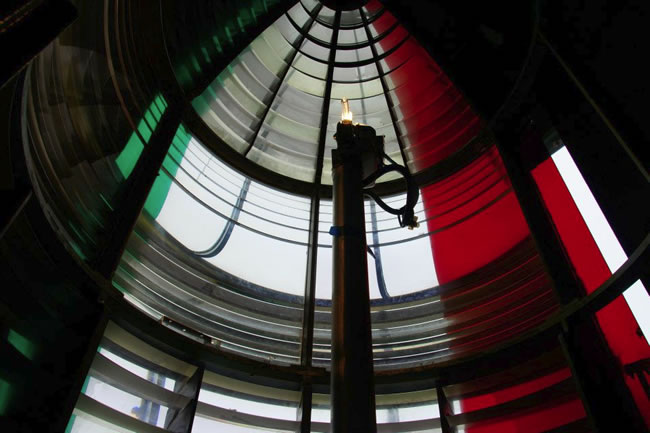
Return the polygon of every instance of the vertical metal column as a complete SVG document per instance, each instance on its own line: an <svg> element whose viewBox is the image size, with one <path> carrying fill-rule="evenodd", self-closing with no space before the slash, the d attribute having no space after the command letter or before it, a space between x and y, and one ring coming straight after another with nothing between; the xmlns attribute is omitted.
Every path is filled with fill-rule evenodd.
<svg viewBox="0 0 650 433"><path fill-rule="evenodd" d="M109 313L104 305L98 305L97 310L86 316L85 320L77 325L77 335L82 336L80 343L80 349L84 344L86 349L81 349L78 353L74 354L66 351L66 359L70 361L71 379L67 385L64 394L60 390L52 397L58 400L60 405L59 416L52 420L48 420L50 430L46 429L40 430L46 432L48 431L57 432L65 431L75 407L77 400L82 392L83 386L87 377L109 320ZM37 420L31 425L36 426L40 424ZM93 290L86 287L82 289ZM76 358L75 355L82 355Z"/></svg>
<svg viewBox="0 0 650 433"><path fill-rule="evenodd" d="M333 168L333 210L334 214L333 241L332 347L331 388L331 424L333 433L356 432L376 432L376 421L372 357L369 291L367 272L367 247L365 235L364 206L362 187L362 168L361 155L345 147L349 144L342 140L338 144L338 149L332 152ZM338 124L339 132L342 128L354 126Z"/></svg>
<svg viewBox="0 0 650 433"><path fill-rule="evenodd" d="M456 429L451 427L448 418L452 413L450 405L443 388L439 383L436 387L437 398L439 410L440 420L441 427L442 433L452 433L456 431Z"/></svg>
<svg viewBox="0 0 650 433"><path fill-rule="evenodd" d="M298 428L295 432L300 433L310 433L311 429L313 400L313 385L309 376L304 376L303 379L301 391L301 398L297 412L297 420L299 424Z"/></svg>
<svg viewBox="0 0 650 433"><path fill-rule="evenodd" d="M143 152L136 163L132 175L127 179L120 192L120 199L112 217L111 224L103 235L101 247L97 254L93 259L92 263L96 270L107 279L111 279L118 266L130 236L158 174L181 122L184 106L175 103L169 105Z"/></svg>
<svg viewBox="0 0 650 433"><path fill-rule="evenodd" d="M203 380L204 370L204 366L199 366L191 377L185 383L177 383L174 392L178 394L178 401L183 401L188 400L182 409L169 409L166 416L165 425L165 429L174 433L191 433L198 403L199 394Z"/></svg>
<svg viewBox="0 0 650 433"><path fill-rule="evenodd" d="M572 373L580 389L581 396L592 426L595 431L616 431L616 425L640 426L640 415L617 364L594 318L590 317L567 323L566 331L561 340L568 361L572 366ZM512 120L500 123L494 131L497 139L497 145L514 190L540 255L553 282L555 292L561 304L567 304L583 295L582 283L578 279L558 237L530 173L530 145L526 154L521 146L522 138L517 132L517 124ZM641 431L632 427L627 431Z"/></svg>
<svg viewBox="0 0 650 433"><path fill-rule="evenodd" d="M328 66L321 113L316 166L313 185L312 200L310 209L309 238L307 257L307 267L303 317L301 356L301 365L309 369L312 365L315 318L316 282L317 268L320 208L321 201L320 190L324 159L330 103L337 43L341 16L341 12L337 11L334 18L332 34L330 41L330 50L328 58ZM307 433L311 431L313 396L313 385L310 377L304 375L303 379L301 400L298 413L298 419L300 423L300 432ZM322 7L318 6L311 15L313 22ZM301 46L305 37L304 33L297 47Z"/></svg>

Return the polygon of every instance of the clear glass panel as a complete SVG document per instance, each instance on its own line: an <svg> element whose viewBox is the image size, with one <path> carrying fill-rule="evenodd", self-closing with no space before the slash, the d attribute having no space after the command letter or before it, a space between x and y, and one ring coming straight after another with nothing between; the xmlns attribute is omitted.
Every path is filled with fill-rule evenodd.
<svg viewBox="0 0 650 433"><path fill-rule="evenodd" d="M298 26L302 27L309 19L309 15L307 11L299 4L297 4L290 9L289 8L288 14Z"/></svg>
<svg viewBox="0 0 650 433"><path fill-rule="evenodd" d="M278 54L286 53L292 51L300 37L300 33L290 21L286 15L283 15L268 29L264 33L273 28L277 29L264 36L269 42L270 46L274 47ZM283 55L282 58L286 58Z"/></svg>
<svg viewBox="0 0 650 433"><path fill-rule="evenodd" d="M298 424L296 420L301 393L297 391L287 390L254 384L207 371L199 395L199 405L195 422L201 420L202 426L199 430L192 431L215 431L206 429L219 427L218 431L268 431L296 431Z"/></svg>
<svg viewBox="0 0 650 433"><path fill-rule="evenodd" d="M312 423L315 422L329 423L330 421L331 408L330 395L326 394L312 393Z"/></svg>
<svg viewBox="0 0 650 433"><path fill-rule="evenodd" d="M328 366L331 353L331 307L332 285L332 236L328 233L333 223L333 214L332 201L320 199L319 224L316 283L316 295L313 354L313 366ZM314 405L312 411L312 421L324 421L317 416L324 415L317 405L316 400L318 394L314 394ZM329 412L327 412L325 421L329 424Z"/></svg>
<svg viewBox="0 0 650 433"><path fill-rule="evenodd" d="M254 144L247 157L261 165L287 176L308 182L313 182L315 173L320 121L321 115L323 96L325 89L325 81L308 76L292 67L288 72L285 82L280 89L266 117ZM302 62L303 56L297 55L293 67Z"/></svg>
<svg viewBox="0 0 650 433"><path fill-rule="evenodd" d="M344 50L338 49L336 52L336 56L335 61L338 63L346 63L363 62L367 61L373 57L372 51L369 45L361 48L350 50Z"/></svg>
<svg viewBox="0 0 650 433"><path fill-rule="evenodd" d="M104 347L100 347L98 352L107 359L118 365L128 371L144 379L157 384L173 392L176 382L177 381L168 377L163 377L158 373L134 363L110 351Z"/></svg>
<svg viewBox="0 0 650 433"><path fill-rule="evenodd" d="M327 75L327 65L323 63L314 60L306 56L301 53L299 53L296 57L293 67L304 74L321 80L325 80Z"/></svg>
<svg viewBox="0 0 650 433"><path fill-rule="evenodd" d="M332 201L321 199L320 203L319 216L317 265L316 286L316 298L330 300L332 291L332 235L328 232L333 224L333 213Z"/></svg>
<svg viewBox="0 0 650 433"><path fill-rule="evenodd" d="M324 80L309 76L294 67L288 73L284 81L290 86L305 93L313 96L322 97L324 96L325 88L326 85Z"/></svg>
<svg viewBox="0 0 650 433"><path fill-rule="evenodd" d="M307 246L269 237L244 228L235 227L229 240L221 254L207 259L207 261L232 275L260 286L299 296L304 294ZM255 272L251 273L251 264L255 264ZM294 233L298 235L302 235L306 238L306 233ZM242 218L242 224L248 219Z"/></svg>
<svg viewBox="0 0 650 433"><path fill-rule="evenodd" d="M330 49L317 44L307 39L305 39L302 44L299 51L307 56L312 58L323 63L327 64L329 59Z"/></svg>
<svg viewBox="0 0 650 433"><path fill-rule="evenodd" d="M257 38L222 72L216 78L207 89L192 102L194 108L210 128L225 142L240 153L244 153L254 138L264 112L280 82L279 78L288 67L287 61L295 50L291 45L299 36L297 32L284 15Z"/></svg>
<svg viewBox="0 0 650 433"><path fill-rule="evenodd" d="M361 16L358 9L347 11L341 11L341 26L346 27L357 26L362 24Z"/></svg>
<svg viewBox="0 0 650 433"><path fill-rule="evenodd" d="M317 134L314 129L303 128L301 132L312 135L311 139L308 141L285 135L264 126L260 132L254 146L248 154L248 158L262 166L283 175L307 182L312 182L314 178L318 145ZM276 123L289 125L292 123L287 119L281 119Z"/></svg>
<svg viewBox="0 0 650 433"><path fill-rule="evenodd" d="M299 356L303 296L305 280L310 200L271 189L243 177L215 157L202 145L181 128L165 161L125 252L114 282L137 306L158 318L164 315L203 335L207 335L223 349L277 363L295 363Z"/></svg>
<svg viewBox="0 0 650 433"><path fill-rule="evenodd" d="M362 43L367 42L367 35L364 27L354 29L340 29L339 31L337 43L339 47L347 45L357 45Z"/></svg>
<svg viewBox="0 0 650 433"><path fill-rule="evenodd" d="M435 389L430 389L414 392L387 394L376 394L376 415L378 424L408 422L428 420L435 420L440 417L437 399L437 393ZM408 431L403 429L398 426L394 427L400 431ZM421 429L426 426L420 426Z"/></svg>
<svg viewBox="0 0 650 433"><path fill-rule="evenodd" d="M417 431L436 432L441 432L439 425L439 411L436 399L436 389L408 393L386 394L376 394L376 418L378 424L394 424L390 426L384 426L384 431L397 432L413 432ZM328 432L331 413L330 395L314 393L312 403L312 422L311 431L318 432ZM417 426L399 425L399 423L412 423L418 421Z"/></svg>
<svg viewBox="0 0 650 433"><path fill-rule="evenodd" d="M165 419L168 408L143 399L139 397L126 392L90 376L84 394L98 401L107 406L120 412L136 418L149 424L155 425L159 427L164 427Z"/></svg>
<svg viewBox="0 0 650 433"><path fill-rule="evenodd" d="M375 264L377 279L385 279L386 289L389 296L399 296L436 287L438 283L435 271L432 253L431 242L428 235L428 228L421 197L415 208L415 214L420 222L420 226L412 230L399 227L397 219L394 215L388 213L373 203L366 207L366 223L369 236L368 242L376 257L373 261L369 257L369 267ZM406 198L404 194L386 201L388 205L394 208L399 208L404 205Z"/></svg>
<svg viewBox="0 0 650 433"><path fill-rule="evenodd" d="M192 433L211 433L215 432L232 433L257 433L262 432L285 433L291 433L296 430L279 430L275 428L269 429L257 426L252 427L211 419L206 417L196 416L193 423Z"/></svg>
<svg viewBox="0 0 650 433"><path fill-rule="evenodd" d="M331 42L333 31L331 28L323 26L320 22L315 22L309 31L310 36L311 36L326 44L330 44Z"/></svg>
<svg viewBox="0 0 650 433"><path fill-rule="evenodd" d="M313 127L318 127L320 121L323 104L323 98L307 94L284 83L278 92L271 110L286 118L291 119L301 124Z"/></svg>
<svg viewBox="0 0 650 433"><path fill-rule="evenodd" d="M265 138L269 141L272 141L279 146L291 147L296 146L295 150L298 151L301 145L297 143L312 143L317 142L318 136L318 130L317 125L304 124L292 118L284 116L273 110L270 110L265 119L263 130L258 138ZM288 144L277 142L271 138L271 134L278 134L289 139Z"/></svg>
<svg viewBox="0 0 650 433"><path fill-rule="evenodd" d="M76 408L75 409L66 430L66 433L86 433L90 432L95 433L113 433L126 431L122 429L118 429L111 424L98 418L83 412Z"/></svg>
<svg viewBox="0 0 650 433"><path fill-rule="evenodd" d="M329 8L325 6L323 6L318 15L317 20L327 25L332 26L334 22L335 12L334 10Z"/></svg>
<svg viewBox="0 0 650 433"><path fill-rule="evenodd" d="M361 81L367 81L380 77L375 63L374 62L367 65L351 68L335 67L333 73L333 80L336 82L340 82L357 83Z"/></svg>
<svg viewBox="0 0 650 433"><path fill-rule="evenodd" d="M243 413L253 415L284 420L295 421L297 417L297 409L298 402L281 402L281 405L279 401L269 398L263 398L247 395L248 398L238 397L221 392L219 392L219 388L213 388L213 391L202 387L199 397L199 401L218 407ZM234 393L230 390L229 393Z"/></svg>
<svg viewBox="0 0 650 433"><path fill-rule="evenodd" d="M102 340L92 364L66 431L140 431L141 422L162 428L167 423L170 408L177 410L184 399L178 392L181 384L186 383L188 378L197 372L197 367L186 363L156 349L110 321L106 327ZM116 416L110 409L122 413L127 417ZM137 376L152 383L148 384L132 376ZM134 422L131 418L139 420Z"/></svg>
<svg viewBox="0 0 650 433"><path fill-rule="evenodd" d="M249 69L253 76L263 84L267 89L271 89L277 78L287 67L287 59L290 58L295 50L281 37L275 26L272 26L259 37L253 41L249 47L252 53L265 68L259 67L257 62L250 56L246 56L240 55L243 64Z"/></svg>
<svg viewBox="0 0 650 433"><path fill-rule="evenodd" d="M332 83L332 91L331 98L339 100L339 105L341 99L346 98L351 100L368 98L379 95L383 95L383 90L381 82L379 78L373 80L354 83Z"/></svg>

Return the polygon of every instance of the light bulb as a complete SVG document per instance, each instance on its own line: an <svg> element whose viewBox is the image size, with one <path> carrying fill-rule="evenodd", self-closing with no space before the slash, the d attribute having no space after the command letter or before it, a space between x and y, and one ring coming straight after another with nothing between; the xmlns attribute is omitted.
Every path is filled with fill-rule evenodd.
<svg viewBox="0 0 650 433"><path fill-rule="evenodd" d="M347 98L343 98L341 101L342 105L342 123L344 124L348 124L352 123L352 112L350 111L349 104Z"/></svg>

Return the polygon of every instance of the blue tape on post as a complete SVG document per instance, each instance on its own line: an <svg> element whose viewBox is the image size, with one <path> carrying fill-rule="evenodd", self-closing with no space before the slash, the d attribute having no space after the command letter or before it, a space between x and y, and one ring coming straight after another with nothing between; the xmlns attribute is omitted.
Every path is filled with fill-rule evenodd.
<svg viewBox="0 0 650 433"><path fill-rule="evenodd" d="M339 226L331 226L329 230L329 234L333 236L341 236L343 233L343 227Z"/></svg>
<svg viewBox="0 0 650 433"><path fill-rule="evenodd" d="M355 227L337 226L331 226L329 232L330 235L335 236L355 236L364 237L365 233L361 230Z"/></svg>

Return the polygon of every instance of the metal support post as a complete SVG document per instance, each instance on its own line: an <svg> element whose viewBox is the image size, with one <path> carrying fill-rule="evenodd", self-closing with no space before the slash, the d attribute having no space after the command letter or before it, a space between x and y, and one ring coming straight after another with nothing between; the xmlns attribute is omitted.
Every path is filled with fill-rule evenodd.
<svg viewBox="0 0 650 433"><path fill-rule="evenodd" d="M57 419L49 421L51 430L44 430L47 431L58 432L65 431L76 404L78 398L81 393L92 363L97 353L97 349L104 334L109 318L107 309L102 305L98 305L97 311L88 315L85 321L79 325L79 329L84 329L86 333L83 337L80 346L85 345L85 349L81 349L76 355L81 355L81 358L73 358L75 361L70 363L71 375L71 379L68 383L68 388L65 395L60 401L60 415ZM69 362L74 355L68 352L66 356ZM83 335L79 331L78 335Z"/></svg>
<svg viewBox="0 0 650 433"><path fill-rule="evenodd" d="M181 409L170 409L167 413L165 423L165 429L174 433L191 433L198 403L198 400L204 373L204 366L199 366L191 377L185 383L177 383L174 392L178 394L178 401L188 401Z"/></svg>
<svg viewBox="0 0 650 433"><path fill-rule="evenodd" d="M614 427L611 420L630 426L639 426L640 416L631 395L624 382L622 372L611 352L594 318L590 317L577 321L572 321L566 324L566 331L560 340L575 378L578 384L589 421L596 431L613 431ZM583 290L570 262L557 235L530 173L530 168L534 165L528 160L535 152L535 146L542 146L541 140L528 143L527 154L522 149L522 139L512 132L516 130L516 126L511 123L502 124L495 132L498 147L506 169L541 257L553 282L556 293L561 303L566 304L583 295Z"/></svg>
<svg viewBox="0 0 650 433"><path fill-rule="evenodd" d="M299 424L297 432L300 433L307 433L311 432L311 424L312 418L311 416L313 404L313 386L311 377L306 376L303 380L301 395L301 399L297 413L297 420Z"/></svg>
<svg viewBox="0 0 650 433"><path fill-rule="evenodd" d="M452 433L457 430L451 428L448 418L452 413L450 405L443 388L441 385L437 385L436 388L437 398L439 410L440 417L440 421L442 433Z"/></svg>
<svg viewBox="0 0 650 433"><path fill-rule="evenodd" d="M565 323L563 331L558 337L564 353L567 363L570 368L589 421L594 431L599 432L605 432L614 431L624 424L626 431L635 432L645 432L645 425L631 395L625 385L622 370L599 333L595 323L588 321L580 323Z"/></svg>
<svg viewBox="0 0 650 433"><path fill-rule="evenodd" d="M356 432L376 432L376 424L369 294L364 213L362 155L354 147L354 140L348 140L353 134L354 125L339 123L337 131L338 148L332 152L333 166L333 188L334 226L331 232L334 236L333 243L332 344L331 393L331 424L333 433Z"/></svg>
<svg viewBox="0 0 650 433"><path fill-rule="evenodd" d="M163 115L158 126L135 166L133 173L123 186L120 195L119 206L115 209L111 225L104 234L103 245L93 261L95 268L105 277L110 279L117 268L131 233L135 225L170 147L175 134L181 122L182 112L182 106L175 104L171 104Z"/></svg>

